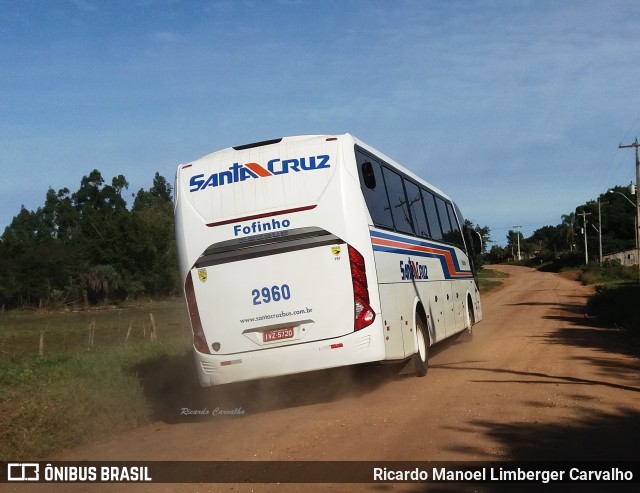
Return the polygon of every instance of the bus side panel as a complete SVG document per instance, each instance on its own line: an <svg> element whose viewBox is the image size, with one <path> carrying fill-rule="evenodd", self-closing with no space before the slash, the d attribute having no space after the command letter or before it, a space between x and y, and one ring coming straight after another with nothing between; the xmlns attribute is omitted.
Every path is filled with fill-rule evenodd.
<svg viewBox="0 0 640 493"><path fill-rule="evenodd" d="M456 332L464 330L466 325L466 301L467 281L463 280L457 280L452 283L453 293L455 326Z"/></svg>
<svg viewBox="0 0 640 493"><path fill-rule="evenodd" d="M453 298L453 290L451 280L440 281L440 286L442 295L443 307L443 314L445 329L446 338L454 333L455 333L455 308Z"/></svg>
<svg viewBox="0 0 640 493"><path fill-rule="evenodd" d="M383 321L385 338L385 359L390 360L397 360L405 358L405 339L406 335L403 326L403 321L406 320L411 308L408 303L407 294L401 285L396 284L383 284L379 285L382 321Z"/></svg>
<svg viewBox="0 0 640 493"><path fill-rule="evenodd" d="M446 334L446 329L444 317L444 310L446 305L443 299L443 294L441 290L441 281L435 281L433 282L425 283L424 289L420 291L422 294L421 298L428 318L425 322L428 324L430 340L432 344L445 338Z"/></svg>
<svg viewBox="0 0 640 493"><path fill-rule="evenodd" d="M423 305L427 318L430 342L434 343L446 337L446 324L444 313L447 303L443 300L441 284L442 270L440 261L436 258L420 257L403 252L381 251L374 247L376 268L378 276L381 310L385 328L386 360L401 359L412 355L416 351L414 330L415 320L415 307L418 301Z"/></svg>

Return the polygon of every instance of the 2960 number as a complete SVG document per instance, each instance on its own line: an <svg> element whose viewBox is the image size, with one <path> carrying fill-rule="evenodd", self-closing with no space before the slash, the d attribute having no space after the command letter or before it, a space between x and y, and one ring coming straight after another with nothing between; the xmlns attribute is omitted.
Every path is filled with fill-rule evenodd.
<svg viewBox="0 0 640 493"><path fill-rule="evenodd" d="M271 287L264 287L260 289L256 289L252 290L253 302L254 305L258 305L264 303L277 302L281 300L286 300L290 299L291 294L289 286L286 284L279 286L275 285Z"/></svg>

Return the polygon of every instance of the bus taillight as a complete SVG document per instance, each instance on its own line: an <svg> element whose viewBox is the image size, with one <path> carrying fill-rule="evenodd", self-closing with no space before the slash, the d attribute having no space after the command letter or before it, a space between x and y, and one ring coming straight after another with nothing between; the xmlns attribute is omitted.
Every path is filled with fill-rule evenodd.
<svg viewBox="0 0 640 493"><path fill-rule="evenodd" d="M204 334L196 300L191 272L189 272L186 279L185 286L185 293L189 315L190 316L193 335L194 346L200 353L211 354Z"/></svg>
<svg viewBox="0 0 640 493"><path fill-rule="evenodd" d="M368 326L375 320L375 313L369 304L370 300L369 296L364 259L360 253L352 247L348 245L351 272L354 296L354 332Z"/></svg>

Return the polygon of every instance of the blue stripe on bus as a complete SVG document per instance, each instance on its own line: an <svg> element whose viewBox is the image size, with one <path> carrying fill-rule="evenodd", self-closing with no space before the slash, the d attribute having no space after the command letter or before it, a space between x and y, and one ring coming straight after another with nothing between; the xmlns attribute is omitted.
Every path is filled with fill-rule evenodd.
<svg viewBox="0 0 640 493"><path fill-rule="evenodd" d="M471 270L467 269L461 269L458 260L456 253L454 248L435 243L407 238L386 232L372 231L370 233L374 251L418 256L438 259L440 261L445 279L468 279L473 278ZM393 242L393 245L383 243ZM430 249L436 251L424 251Z"/></svg>

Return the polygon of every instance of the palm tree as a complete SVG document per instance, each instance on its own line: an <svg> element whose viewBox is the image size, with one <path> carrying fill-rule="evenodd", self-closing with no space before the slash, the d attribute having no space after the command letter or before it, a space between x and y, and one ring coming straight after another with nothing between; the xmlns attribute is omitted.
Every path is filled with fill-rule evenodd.
<svg viewBox="0 0 640 493"><path fill-rule="evenodd" d="M109 302L109 292L117 289L122 282L121 278L117 271L110 265L96 265L87 269L81 276L85 287L84 291L85 305L88 305L87 293L87 289L94 291L98 297L102 295L104 304L107 305Z"/></svg>

